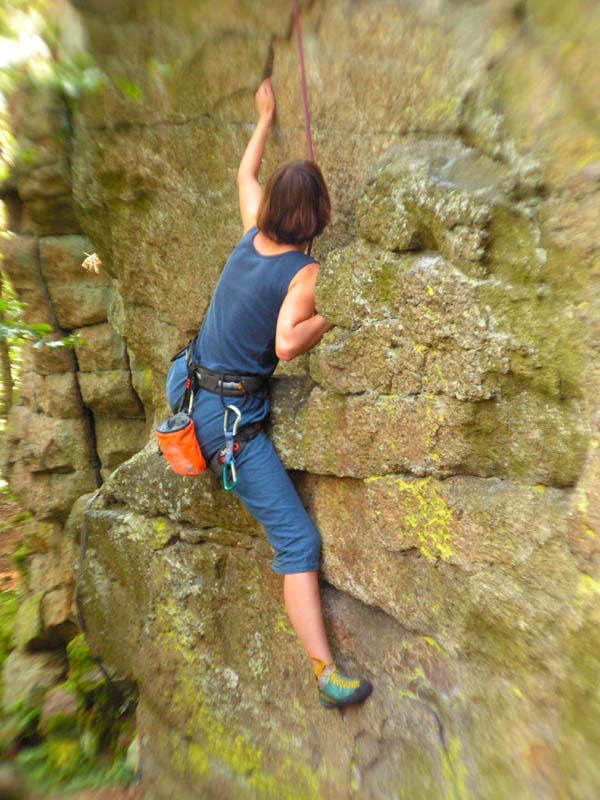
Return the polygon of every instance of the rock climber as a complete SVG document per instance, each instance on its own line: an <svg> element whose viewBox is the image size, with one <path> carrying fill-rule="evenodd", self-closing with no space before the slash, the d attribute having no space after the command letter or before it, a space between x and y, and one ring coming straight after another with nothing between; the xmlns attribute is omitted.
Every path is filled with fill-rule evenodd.
<svg viewBox="0 0 600 800"><path fill-rule="evenodd" d="M369 680L347 677L334 662L325 629L318 582L322 536L307 513L267 434L257 424L269 413L268 380L280 359L289 361L316 345L332 326L315 309L315 287L320 264L306 252L311 241L321 233L330 220L330 198L322 173L315 161L286 161L269 178L263 191L258 178L267 138L275 115L276 101L272 83L267 77L254 95L259 118L239 165L237 183L244 234L229 257L218 282L197 339L194 358L213 382L196 392L192 412L200 447L211 466L223 459L224 409L234 404L241 414L244 432L252 431L241 448L236 448L236 481L232 489L263 527L274 550L273 571L284 575L284 600L291 623L312 665L321 704L330 709L364 701L373 690ZM174 410L183 392L187 374L184 356L174 359L167 378L167 399ZM254 376L264 380L254 392L228 392L223 389Z"/></svg>

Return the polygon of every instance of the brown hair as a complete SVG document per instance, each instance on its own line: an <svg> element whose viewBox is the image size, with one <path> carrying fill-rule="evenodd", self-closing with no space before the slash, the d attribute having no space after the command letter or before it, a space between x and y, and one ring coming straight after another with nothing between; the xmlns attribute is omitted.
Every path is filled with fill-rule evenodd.
<svg viewBox="0 0 600 800"><path fill-rule="evenodd" d="M331 208L328 190L320 168L315 162L307 160L293 160L285 163L271 174L264 189L257 215L257 226L261 232L278 243L301 244L308 241L321 234L331 217Z"/></svg>

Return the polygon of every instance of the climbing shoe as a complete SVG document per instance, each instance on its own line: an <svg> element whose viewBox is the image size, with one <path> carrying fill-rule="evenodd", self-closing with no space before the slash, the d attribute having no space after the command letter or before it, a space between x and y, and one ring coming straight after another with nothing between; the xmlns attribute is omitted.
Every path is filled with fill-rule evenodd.
<svg viewBox="0 0 600 800"><path fill-rule="evenodd" d="M327 663L319 659L314 658L321 663L314 670L314 676L319 690L319 703L328 708L343 707L349 705L363 702L372 692L372 684L364 679L353 679L341 672L333 662ZM320 682L319 677L325 668L333 664L333 668Z"/></svg>

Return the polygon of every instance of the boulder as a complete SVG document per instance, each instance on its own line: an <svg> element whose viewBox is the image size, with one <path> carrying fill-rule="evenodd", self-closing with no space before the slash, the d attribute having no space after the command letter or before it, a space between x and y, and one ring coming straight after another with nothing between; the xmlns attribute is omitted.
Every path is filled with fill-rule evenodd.
<svg viewBox="0 0 600 800"><path fill-rule="evenodd" d="M80 372L78 378L84 403L95 415L118 416L129 418L136 418L143 417L143 407L132 385L131 376L128 370L108 370L93 372Z"/></svg>
<svg viewBox="0 0 600 800"><path fill-rule="evenodd" d="M71 235L52 236L48 235L39 237L39 249L42 274L61 328L69 330L106 321L110 282L105 273L97 274L91 273L82 268L81 264L85 257L85 252L90 253L94 251L93 243L85 236Z"/></svg>
<svg viewBox="0 0 600 800"><path fill-rule="evenodd" d="M127 369L126 350L124 341L109 323L104 322L73 330L74 335L85 340L85 344L75 346L75 352L77 356L78 368L81 372L95 372L105 370L112 370Z"/></svg>
<svg viewBox="0 0 600 800"><path fill-rule="evenodd" d="M144 419L127 419L95 415L95 423L96 445L103 469L108 475L118 466L143 448L147 439L147 425Z"/></svg>
<svg viewBox="0 0 600 800"><path fill-rule="evenodd" d="M8 656L4 663L3 670L4 691L3 700L3 708L8 714L15 705L19 704L26 709L30 709L41 706L47 691L65 675L66 669L66 661L62 654L55 652L26 653L14 649Z"/></svg>

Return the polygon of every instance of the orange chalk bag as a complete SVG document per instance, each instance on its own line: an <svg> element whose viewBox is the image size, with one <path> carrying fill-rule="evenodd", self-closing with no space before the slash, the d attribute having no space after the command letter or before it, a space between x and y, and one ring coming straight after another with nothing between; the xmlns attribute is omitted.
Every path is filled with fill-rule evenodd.
<svg viewBox="0 0 600 800"><path fill-rule="evenodd" d="M186 362L188 373L185 385L185 390L178 407L177 413L159 423L155 429L155 433L158 439L159 451L166 459L173 471L180 475L194 476L203 472L207 465L196 435L195 424L191 414L195 392L198 387L198 379L194 368L193 351L196 338L188 343L186 350Z"/></svg>

